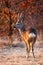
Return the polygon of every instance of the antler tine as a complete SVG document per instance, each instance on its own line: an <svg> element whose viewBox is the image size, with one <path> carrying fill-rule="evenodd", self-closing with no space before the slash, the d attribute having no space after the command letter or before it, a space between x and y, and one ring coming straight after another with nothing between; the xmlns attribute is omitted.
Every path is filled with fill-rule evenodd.
<svg viewBox="0 0 43 65"><path fill-rule="evenodd" d="M20 14L18 13L17 19L19 19L20 18Z"/></svg>
<svg viewBox="0 0 43 65"><path fill-rule="evenodd" d="M17 20L18 21L22 19L22 13L18 13Z"/></svg>
<svg viewBox="0 0 43 65"><path fill-rule="evenodd" d="M20 18L22 18L22 12L20 15Z"/></svg>
<svg viewBox="0 0 43 65"><path fill-rule="evenodd" d="M18 12L17 18L17 22L18 22L20 18L20 14Z"/></svg>

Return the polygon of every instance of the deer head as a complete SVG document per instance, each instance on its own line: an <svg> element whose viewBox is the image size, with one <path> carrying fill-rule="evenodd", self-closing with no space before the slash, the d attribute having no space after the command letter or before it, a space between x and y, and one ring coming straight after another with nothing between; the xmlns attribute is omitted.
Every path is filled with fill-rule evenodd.
<svg viewBox="0 0 43 65"><path fill-rule="evenodd" d="M20 15L18 12L17 21L17 22L14 26L14 28L21 28L23 26L22 19L22 12Z"/></svg>
<svg viewBox="0 0 43 65"><path fill-rule="evenodd" d="M14 25L14 29L15 28L22 30L22 31L25 30L24 27L22 15L22 13L20 14L18 13L17 19L17 23Z"/></svg>

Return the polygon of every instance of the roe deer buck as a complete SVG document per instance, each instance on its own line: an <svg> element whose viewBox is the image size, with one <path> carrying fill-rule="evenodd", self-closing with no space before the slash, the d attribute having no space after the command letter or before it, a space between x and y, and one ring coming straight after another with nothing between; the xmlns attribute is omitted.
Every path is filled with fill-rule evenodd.
<svg viewBox="0 0 43 65"><path fill-rule="evenodd" d="M29 57L29 53L31 49L32 46L32 48L33 57L35 58L34 53L34 44L36 40L37 36L37 34L36 29L35 29L31 27L29 30L29 32L27 31L26 30L23 23L22 17L22 13L20 14L18 14L18 18L17 22L14 26L14 28L18 29L23 40L26 48L26 54L27 52L26 57L28 58Z"/></svg>

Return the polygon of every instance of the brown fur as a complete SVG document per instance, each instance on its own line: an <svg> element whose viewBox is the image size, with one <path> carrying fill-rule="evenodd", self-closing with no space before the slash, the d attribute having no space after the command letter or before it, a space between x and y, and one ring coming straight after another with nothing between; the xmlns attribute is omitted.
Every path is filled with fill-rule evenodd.
<svg viewBox="0 0 43 65"><path fill-rule="evenodd" d="M29 52L30 52L33 40L34 39L29 37L29 32L27 31L22 32L19 30L20 33L23 41L24 41L25 46L26 50L26 57L29 57Z"/></svg>

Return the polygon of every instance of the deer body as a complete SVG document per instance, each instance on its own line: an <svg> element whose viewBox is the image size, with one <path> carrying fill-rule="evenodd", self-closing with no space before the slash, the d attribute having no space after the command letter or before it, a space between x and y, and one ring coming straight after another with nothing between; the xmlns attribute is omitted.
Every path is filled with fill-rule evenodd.
<svg viewBox="0 0 43 65"><path fill-rule="evenodd" d="M29 32L28 30L27 32L22 21L22 19L20 15L18 22L14 25L14 28L17 28L19 31L23 41L24 41L25 46L26 50L26 57L28 58L29 57L29 53L31 49L32 46L32 49L33 57L35 57L34 54L34 48L33 47L36 40L37 34L35 29L34 28L30 28Z"/></svg>

